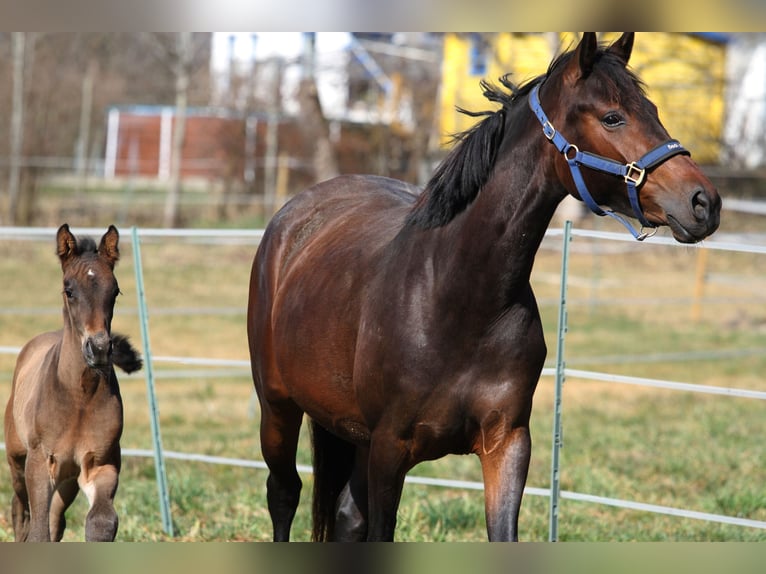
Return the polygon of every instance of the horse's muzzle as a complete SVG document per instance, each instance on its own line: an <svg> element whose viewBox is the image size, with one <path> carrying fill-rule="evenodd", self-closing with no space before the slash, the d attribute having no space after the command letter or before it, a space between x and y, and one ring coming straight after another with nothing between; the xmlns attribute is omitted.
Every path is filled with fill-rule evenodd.
<svg viewBox="0 0 766 574"><path fill-rule="evenodd" d="M683 243L695 243L710 235L718 229L720 222L720 214L722 203L720 196L714 188L710 189L701 188L690 194L690 205L685 209L680 209L675 213L669 210L667 214L667 222L676 240Z"/></svg>
<svg viewBox="0 0 766 574"><path fill-rule="evenodd" d="M105 367L111 365L112 345L112 340L108 333L104 332L99 332L92 336L87 337L83 345L83 356L89 367L96 368Z"/></svg>

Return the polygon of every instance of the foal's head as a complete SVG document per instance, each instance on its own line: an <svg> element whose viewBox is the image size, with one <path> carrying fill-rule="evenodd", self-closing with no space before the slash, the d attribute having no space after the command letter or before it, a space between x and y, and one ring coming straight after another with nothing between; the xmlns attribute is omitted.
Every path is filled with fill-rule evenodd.
<svg viewBox="0 0 766 574"><path fill-rule="evenodd" d="M112 347L111 325L114 305L120 288L112 271L119 258L118 240L120 235L114 225L110 226L98 245L90 238L77 239L70 231L68 225L64 223L57 232L57 252L62 266L63 274L64 329L69 331L81 341L83 357L87 365L93 368L103 368L111 365Z"/></svg>

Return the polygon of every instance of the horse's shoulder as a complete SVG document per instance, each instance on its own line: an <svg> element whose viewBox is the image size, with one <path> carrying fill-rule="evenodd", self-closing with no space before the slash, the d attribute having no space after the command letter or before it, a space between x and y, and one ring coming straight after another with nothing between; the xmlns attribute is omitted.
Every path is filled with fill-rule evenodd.
<svg viewBox="0 0 766 574"><path fill-rule="evenodd" d="M17 360L17 373L23 368L29 365L42 365L47 355L61 339L62 335L62 330L38 334L27 342L20 350Z"/></svg>

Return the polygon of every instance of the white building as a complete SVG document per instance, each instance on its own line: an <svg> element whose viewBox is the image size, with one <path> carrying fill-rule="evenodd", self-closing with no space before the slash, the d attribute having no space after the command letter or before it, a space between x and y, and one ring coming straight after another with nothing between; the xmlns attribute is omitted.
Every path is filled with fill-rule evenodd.
<svg viewBox="0 0 766 574"><path fill-rule="evenodd" d="M359 61L373 83L377 84L385 100L391 91L391 81L350 32L319 32L310 35L302 32L271 32L267 33L217 32L212 34L211 55L211 71L214 105L232 105L244 109L251 94L256 102L273 104L279 92L280 104L266 111L295 115L299 112L297 92L302 75L311 72L312 65L320 101L325 116L330 120L342 120L360 122L390 122L392 112L378 102L370 103L349 101L349 65L353 58ZM407 112L407 106L398 105L399 122L406 118L400 117ZM282 80L278 90L275 81L281 68Z"/></svg>

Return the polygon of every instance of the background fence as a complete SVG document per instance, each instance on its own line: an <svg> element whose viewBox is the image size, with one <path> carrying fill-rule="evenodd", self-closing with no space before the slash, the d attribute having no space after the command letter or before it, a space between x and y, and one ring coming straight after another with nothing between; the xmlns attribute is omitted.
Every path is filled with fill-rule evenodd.
<svg viewBox="0 0 766 574"><path fill-rule="evenodd" d="M645 386L658 389L723 396L728 400L766 400L766 393L761 388L741 388L684 382L606 372L593 369L572 369L566 364L579 362L577 354L563 351L568 329L577 330L577 323L569 320L570 309L578 306L590 310L607 305L646 304L622 288L625 299L602 297L599 290L610 281L602 262L615 259L624 262L624 254L618 249L650 251L654 249L682 250L686 259L694 259L695 274L682 271L694 285L688 296L664 302L677 307L680 300L693 316L695 306L711 304L732 305L732 298L716 296L706 297L704 291L715 272L699 266L706 265L701 254L708 250L731 254L747 254L756 257L755 267L748 262L749 276L757 281L762 272L766 246L713 240L693 250L661 237L654 237L651 244L637 246L627 234L572 229L568 227L549 230L540 258L565 264L558 269L542 264L535 267L543 285L536 286L542 307L558 310L557 356L555 364L546 366L543 375L543 386L553 378L556 382L551 451L551 482L549 487L527 486L526 495L550 497L549 539L558 540L558 523L561 517L559 499L598 504L625 509L714 522L749 528L766 529L766 521L740 516L728 515L559 489L560 479L569 469L559 458L566 417L562 415L567 405L563 395L564 380L599 381L617 385ZM152 379L151 365L162 365L173 370L157 370L157 377L195 377L204 367L206 376L249 377L249 361L245 358L209 358L176 354L153 354L147 330L142 332L150 368L142 375ZM179 250L196 252L200 246L243 245L249 249L251 257L262 234L262 230L181 230L133 229L134 256L140 242L178 242L183 245ZM261 461L231 456L221 456L163 449L158 423L155 435L154 449L124 448L125 456L154 457L159 469L164 459L170 459L262 469L266 467ZM126 313L142 315L147 327L161 322L170 313L228 316L233 321L241 321L246 300L242 299L242 308L196 306L169 308L149 305L142 313L140 304ZM566 255L571 243L580 247L582 252L598 255L599 264L586 267L592 277L573 276L568 268ZM0 240L24 240L52 242L54 228L0 228ZM482 490L482 482L409 475L407 482L461 489ZM695 360L693 351L675 351L660 347L640 358L646 363L682 361ZM744 354L758 355L764 352L763 346L749 348L718 349L723 361L736 361ZM0 336L0 354L15 355L22 343L6 330ZM0 309L3 314L51 314L51 307L13 309L7 306ZM599 360L607 363L632 365L637 361L635 356L604 355L603 351ZM134 263L137 291L141 292L143 266L139 257ZM636 284L649 284L657 281L656 276L648 277L636 268ZM571 299L566 288L583 284L587 296L577 295ZM162 484L165 479L158 473L161 507L169 495ZM758 297L735 298L735 304L761 304ZM163 528L172 534L172 520L163 513ZM156 409L151 385L147 389L150 411ZM100 236L102 229L81 229L74 232ZM298 471L310 474L310 465L301 464ZM237 262L249 271L249 259ZM189 263L180 256L179 266ZM163 404L164 413L173 405ZM205 265L205 261L195 261L194 265ZM550 326L546 325L547 335L552 335ZM651 291L645 299L653 300ZM211 284L200 288L209 291ZM56 271L52 255L51 267ZM701 351L707 356L713 351ZM123 247L126 235L123 230Z"/></svg>

